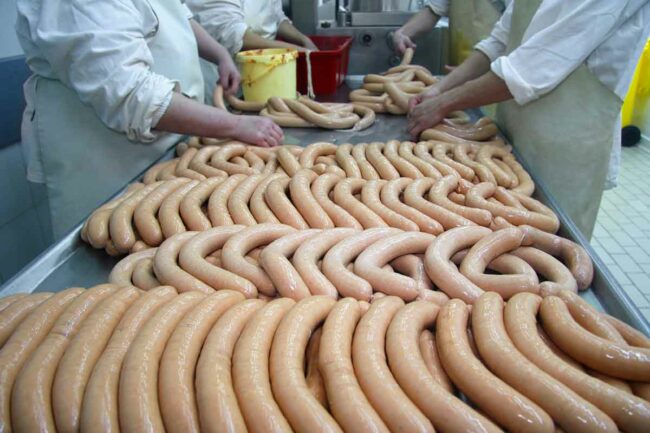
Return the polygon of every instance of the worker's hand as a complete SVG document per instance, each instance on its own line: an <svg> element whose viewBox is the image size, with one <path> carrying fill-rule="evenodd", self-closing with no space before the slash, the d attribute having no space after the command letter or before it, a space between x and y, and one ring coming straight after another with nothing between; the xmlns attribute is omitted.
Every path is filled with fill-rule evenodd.
<svg viewBox="0 0 650 433"><path fill-rule="evenodd" d="M409 99L408 108L409 112L417 105L428 99L430 99L440 95L441 92L434 86L414 96Z"/></svg>
<svg viewBox="0 0 650 433"><path fill-rule="evenodd" d="M219 83L223 87L225 95L232 95L238 90L241 78L238 70L230 56L224 56L220 61L218 65L219 77Z"/></svg>
<svg viewBox="0 0 650 433"><path fill-rule="evenodd" d="M410 38L410 37L404 34L401 29L396 30L398 31L393 32L392 37L393 41L394 50L402 56L407 48L411 48L415 49L416 45Z"/></svg>
<svg viewBox="0 0 650 433"><path fill-rule="evenodd" d="M421 100L409 109L407 130L413 139L417 140L419 136L423 131L440 123L450 111L447 107L444 95L438 95L429 97Z"/></svg>
<svg viewBox="0 0 650 433"><path fill-rule="evenodd" d="M237 117L237 121L232 137L241 141L262 147L274 147L282 144L284 136L281 128L270 119L262 116L254 116L242 115Z"/></svg>
<svg viewBox="0 0 650 433"><path fill-rule="evenodd" d="M319 51L318 47L317 47L309 37L305 36L302 45L303 47L310 51Z"/></svg>

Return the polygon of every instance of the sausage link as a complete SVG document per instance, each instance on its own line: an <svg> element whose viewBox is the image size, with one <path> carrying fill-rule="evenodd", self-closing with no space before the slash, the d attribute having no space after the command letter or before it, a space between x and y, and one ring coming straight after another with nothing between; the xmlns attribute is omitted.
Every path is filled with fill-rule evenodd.
<svg viewBox="0 0 650 433"><path fill-rule="evenodd" d="M354 261L358 255L372 244L389 235L400 233L399 229L387 228L370 229L349 237L339 242L330 249L323 259L321 266L323 273L336 288L339 293L342 297L352 297L356 299L369 301L372 296L372 286L365 280L346 268L347 265Z"/></svg>
<svg viewBox="0 0 650 433"><path fill-rule="evenodd" d="M166 344L174 330L185 314L205 298L205 294L198 292L187 292L180 295L159 309L144 325L131 344L124 358L120 375L119 386L119 415L121 431L126 433L133 432L161 432L165 431L159 404L157 387L160 359Z"/></svg>
<svg viewBox="0 0 650 433"><path fill-rule="evenodd" d="M241 292L246 298L257 297L257 288L252 282L234 273L208 262L209 254L222 248L225 243L234 235L240 232L245 226L221 226L198 234L182 245L178 259L181 268L187 273L195 277L216 290L226 289Z"/></svg>
<svg viewBox="0 0 650 433"><path fill-rule="evenodd" d="M245 327L235 347L233 357L232 379L239 404L248 429L252 432L286 432L291 431L288 421L283 415L271 389L271 377L273 373L269 368L271 347L275 337L277 328L290 309L295 305L295 301L286 298L282 298L270 302L256 313Z"/></svg>
<svg viewBox="0 0 650 433"><path fill-rule="evenodd" d="M248 146L244 144L229 144L221 147L211 155L210 165L231 175L236 174L253 175L257 173L257 171L250 167L244 167L228 161L237 156L243 157L248 149Z"/></svg>
<svg viewBox="0 0 650 433"><path fill-rule="evenodd" d="M135 264L132 276L133 285L138 288L144 290L149 290L161 285L160 281L156 278L153 267L154 262L153 259L142 259Z"/></svg>
<svg viewBox="0 0 650 433"><path fill-rule="evenodd" d="M382 266L398 257L408 254L422 254L435 239L433 235L416 232L406 232L391 236L374 243L359 255L355 262L354 269L355 273L369 282L375 290L391 295L396 295L407 301L415 299L418 295L421 288L416 280L412 278L383 270Z"/></svg>
<svg viewBox="0 0 650 433"><path fill-rule="evenodd" d="M356 219L345 210L330 199L330 194L335 185L343 179L336 174L326 173L317 177L313 182L311 186L311 190L315 199L331 220L335 227L347 227L361 230L362 226Z"/></svg>
<svg viewBox="0 0 650 433"><path fill-rule="evenodd" d="M30 295L26 293L16 293L18 294L9 295L2 298L0 298L0 313L1 313L8 307L20 299L21 299L26 297Z"/></svg>
<svg viewBox="0 0 650 433"><path fill-rule="evenodd" d="M492 220L492 215L488 210L475 208L459 205L449 200L448 195L458 187L458 178L451 176L445 176L432 186L429 192L428 197L430 201L475 223L482 226L489 226Z"/></svg>
<svg viewBox="0 0 650 433"><path fill-rule="evenodd" d="M336 157L336 161L339 165L346 173L346 177L353 178L362 178L361 172L359 166L352 155L353 145L348 143L337 146L335 155Z"/></svg>
<svg viewBox="0 0 650 433"><path fill-rule="evenodd" d="M331 143L323 142L316 142L318 143L313 143L306 147L302 152L299 157L299 163L301 167L306 168L310 168L314 166L317 158L321 156L331 155L335 155L337 148L337 146Z"/></svg>
<svg viewBox="0 0 650 433"><path fill-rule="evenodd" d="M138 205L146 196L157 188L163 182L156 182L139 189L118 205L114 210L109 221L109 227L110 237L118 252L127 254L137 239L134 231L132 222L135 209Z"/></svg>
<svg viewBox="0 0 650 433"><path fill-rule="evenodd" d="M181 178L185 178L197 180L201 181L206 179L207 177L200 173L189 168L189 165L194 157L198 152L199 149L192 147L188 147L186 150L179 154L178 152L181 150L181 145L186 143L180 143L177 147L177 153L180 157L176 166L175 171L175 175Z"/></svg>
<svg viewBox="0 0 650 433"><path fill-rule="evenodd" d="M229 211L228 205L228 201L231 195L247 177L246 175L238 174L229 177L217 186L212 193L208 201L208 216L213 227L231 225L235 224Z"/></svg>
<svg viewBox="0 0 650 433"><path fill-rule="evenodd" d="M142 296L134 302L124 315L115 329L103 352L95 365L85 390L80 415L80 432L87 432L93 431L100 425L105 432L119 432L118 407L118 384L120 377L120 371L124 357L131 343L139 332L146 320L162 305L177 295L174 288L167 286L152 290Z"/></svg>
<svg viewBox="0 0 650 433"><path fill-rule="evenodd" d="M98 305L81 325L79 331L72 339L60 360L50 388L47 392L52 394L52 408L56 417L56 429L61 432L79 432L82 403L86 386L95 366L115 328L126 311L140 297L140 291L133 287L126 287L107 297ZM34 402L33 404L43 404Z"/></svg>
<svg viewBox="0 0 650 433"><path fill-rule="evenodd" d="M520 246L525 234L517 228L506 228L489 234L479 240L472 246L467 255L463 260L460 267L460 272L471 281L483 290L498 292L505 300L522 291L539 293L539 281L536 275L524 274L494 275L486 274L485 270L490 262L504 253L514 250Z"/></svg>
<svg viewBox="0 0 650 433"><path fill-rule="evenodd" d="M405 188L403 196L406 205L419 211L433 220L438 222L446 231L455 227L476 225L474 222L451 211L443 207L426 200L423 196L437 181L425 178L423 179L417 179L412 182Z"/></svg>
<svg viewBox="0 0 650 433"><path fill-rule="evenodd" d="M366 181L359 179L343 179L335 186L333 196L334 202L352 215L364 228L383 227L387 226L386 222L379 216L353 195L360 193Z"/></svg>
<svg viewBox="0 0 650 433"><path fill-rule="evenodd" d="M432 152L436 143L435 141L421 141L416 144L414 148L414 153L416 156L432 166L439 171L442 177L450 175L461 178L460 174L455 169L433 157Z"/></svg>
<svg viewBox="0 0 650 433"><path fill-rule="evenodd" d="M340 241L358 232L354 229L342 228L324 230L324 231L306 240L296 250L293 257L292 262L296 270L300 275L312 295L323 295L331 297L335 299L338 298L338 292L335 287L321 271L318 266L317 262L327 253L330 248Z"/></svg>
<svg viewBox="0 0 650 433"><path fill-rule="evenodd" d="M235 345L243 329L256 312L264 306L265 302L258 299L251 299L242 302L231 308L222 315L209 332L202 349L197 363L195 384L196 388L196 397L201 431L209 433L222 433L247 432L246 426L233 388L231 370L233 365L231 361Z"/></svg>
<svg viewBox="0 0 650 433"><path fill-rule="evenodd" d="M289 188L290 178L280 178L270 183L264 195L266 201L269 207L280 221L297 229L305 229L309 228L308 224L300 213L289 199L286 192Z"/></svg>
<svg viewBox="0 0 650 433"><path fill-rule="evenodd" d="M108 280L110 283L118 286L127 286L133 284L132 277L136 264L143 259L151 259L155 256L157 249L153 248L128 255L121 260L114 266L109 275Z"/></svg>
<svg viewBox="0 0 650 433"><path fill-rule="evenodd" d="M470 181L475 177L475 173L473 169L452 159L454 149L457 145L452 143L440 142L434 142L432 152L434 158L453 169L464 179Z"/></svg>
<svg viewBox="0 0 650 433"><path fill-rule="evenodd" d="M52 296L52 293L47 292L21 296L16 298L16 294L3 299L9 299L13 301L0 313L0 349L4 344L10 338L14 331L26 317L40 305Z"/></svg>
<svg viewBox="0 0 650 433"><path fill-rule="evenodd" d="M454 386L444 369L441 362L436 345L436 340L434 334L429 330L425 328L420 335L418 343L421 356L424 363L428 371L437 383L437 384L450 393L454 393Z"/></svg>
<svg viewBox="0 0 650 433"><path fill-rule="evenodd" d="M268 296L274 296L276 292L276 288L264 270L258 266L250 263L244 258L246 254L255 248L266 245L283 236L295 232L295 229L287 225L273 224L258 224L258 225L244 229L231 237L224 245L221 257L223 268L251 281L256 286L258 291Z"/></svg>
<svg viewBox="0 0 650 433"><path fill-rule="evenodd" d="M386 184L386 181L382 180L369 180L371 181L366 181L361 190L361 202L374 212L390 226L407 231L419 231L419 226L408 218L401 215L385 205L380 198L380 192Z"/></svg>
<svg viewBox="0 0 650 433"><path fill-rule="evenodd" d="M203 175L207 178L216 177L226 177L229 175L224 171L220 170L212 166L207 163L216 152L220 150L221 146L203 146L195 155L189 165L189 168Z"/></svg>
<svg viewBox="0 0 650 433"><path fill-rule="evenodd" d="M315 198L311 190L311 183L319 176L311 170L304 169L297 172L292 178L289 184L289 188L292 201L304 219L311 228L333 228L334 224L327 214Z"/></svg>
<svg viewBox="0 0 650 433"><path fill-rule="evenodd" d="M583 290L590 286L593 276L593 266L590 258L587 252L580 246L569 240L530 226L521 226L519 227L527 236L522 244L534 247L554 256L562 258L578 283L578 289Z"/></svg>
<svg viewBox="0 0 650 433"><path fill-rule="evenodd" d="M288 176L292 176L298 171L303 168L296 157L291 151L290 149L282 145L277 151L277 158L280 165Z"/></svg>
<svg viewBox="0 0 650 433"><path fill-rule="evenodd" d="M271 349L269 370L274 398L295 432L342 432L335 420L310 393L305 380L304 371L304 356L309 337L313 330L324 321L337 301L325 296L313 296L300 301L285 315L276 331Z"/></svg>
<svg viewBox="0 0 650 433"><path fill-rule="evenodd" d="M413 153L416 145L414 142L404 141L399 144L398 152L399 156L407 161L417 169L422 174L424 178L430 178L436 180L441 178L442 174L436 168L426 161L418 157Z"/></svg>
<svg viewBox="0 0 650 433"><path fill-rule="evenodd" d="M55 414L52 409L52 386L57 366L71 339L77 332L82 322L99 302L115 291L115 286L103 285L85 291L78 296L69 304L56 321L48 334L33 352L16 377L11 399L11 416L13 431L20 432L49 431L54 432L60 429L55 426Z"/></svg>
<svg viewBox="0 0 650 433"><path fill-rule="evenodd" d="M595 370L604 374L623 379L648 382L650 378L650 349L636 348L623 344L608 341L591 333L583 328L573 319L565 303L558 297L550 296L543 299L540 309L540 315L544 329L552 340L565 352L578 361Z"/></svg>
<svg viewBox="0 0 650 433"><path fill-rule="evenodd" d="M629 345L639 347L650 348L650 340L644 334L618 319L614 317L606 315L606 320L608 320L614 327Z"/></svg>
<svg viewBox="0 0 650 433"><path fill-rule="evenodd" d="M368 146L366 143L361 143L354 145L351 152L353 157L359 168L362 178L368 180L376 180L381 178L371 163L367 160L366 155L366 150Z"/></svg>
<svg viewBox="0 0 650 433"><path fill-rule="evenodd" d="M260 255L259 263L264 269L282 297L287 297L296 300L302 299L311 295L309 289L298 272L289 259L304 242L319 234L322 230L314 229L302 230L280 237L265 247Z"/></svg>
<svg viewBox="0 0 650 433"><path fill-rule="evenodd" d="M158 397L166 431L171 433L178 432L199 432L199 422L194 385L195 369L200 352L206 338L215 323L224 312L245 298L241 293L232 291L221 291L208 296L185 315L171 335L160 360L160 367L158 383Z"/></svg>
<svg viewBox="0 0 650 433"><path fill-rule="evenodd" d="M264 175L250 175L240 183L230 196L227 203L228 210L235 224L239 224L249 226L255 225L257 222L250 210L248 204L256 188L265 177Z"/></svg>
<svg viewBox="0 0 650 433"><path fill-rule="evenodd" d="M359 303L348 297L337 302L328 316L323 327L319 357L319 363L325 384L331 412L334 417L344 431L353 432L385 432L389 431L362 391L356 377L352 362L352 341L355 328L362 314Z"/></svg>
<svg viewBox="0 0 650 433"><path fill-rule="evenodd" d="M528 247L521 247L511 252L511 254L524 260L539 274L543 276L546 280L541 283L539 287L539 292L544 295L549 294L557 294L565 291L578 292L577 282L569 270L559 261L552 256L539 249Z"/></svg>
<svg viewBox="0 0 650 433"><path fill-rule="evenodd" d="M166 197L162 203L158 212L158 218L163 235L165 239L179 233L182 233L186 231L186 227L180 215L180 205L182 200L185 196L188 193L199 184L199 181L192 180L179 187Z"/></svg>
<svg viewBox="0 0 650 433"><path fill-rule="evenodd" d="M469 155L471 151L471 145L468 143L459 143L452 150L454 160L472 169L475 173L475 177L481 182L487 182L495 184L498 183L491 171L484 165L472 159Z"/></svg>
<svg viewBox="0 0 650 433"><path fill-rule="evenodd" d="M305 371L305 378L307 386L310 392L325 409L329 410L328 400L324 381L319 363L319 352L322 333L322 328L318 328L313 333L309 340L306 350Z"/></svg>
<svg viewBox="0 0 650 433"><path fill-rule="evenodd" d="M207 201L217 186L223 182L225 178L219 177L214 177L202 181L186 194L182 200L179 207L179 212L186 227L191 231L202 231L210 229L212 226L211 222L203 211L203 206Z"/></svg>
<svg viewBox="0 0 650 433"><path fill-rule="evenodd" d="M400 142L396 140L389 140L384 146L384 154L389 161L399 173L401 177L410 178L414 179L423 177L423 175L418 168L409 161L401 156L399 153Z"/></svg>
<svg viewBox="0 0 650 433"><path fill-rule="evenodd" d="M110 218L115 208L138 190L145 186L141 183L135 183L129 185L124 193L104 204L92 213L82 226L81 235L82 239L88 242L95 248L105 248L110 235L109 224Z"/></svg>
<svg viewBox="0 0 650 433"><path fill-rule="evenodd" d="M381 179L387 180L399 178L400 174L382 152L384 145L383 143L373 142L366 147L366 157L378 173Z"/></svg>
<svg viewBox="0 0 650 433"><path fill-rule="evenodd" d="M621 430L628 432L637 432L647 431L650 425L650 404L638 398L601 381L566 363L551 350L544 342L538 333L536 318L542 299L536 295L522 293L513 297L506 305L504 315L506 329L513 342L519 351L541 369L570 388L582 397L596 406L613 419Z"/></svg>
<svg viewBox="0 0 650 433"><path fill-rule="evenodd" d="M161 227L157 217L158 212L164 200L173 192L189 181L187 178L180 178L167 181L162 183L142 200L135 209L133 216L133 220L138 233L147 244L153 246L158 246L164 239Z"/></svg>
<svg viewBox="0 0 650 433"><path fill-rule="evenodd" d="M507 188L514 187L513 182L517 181L511 177L511 176L495 163L493 159L498 158L506 158L511 155L507 149L501 146L489 145L485 145L480 147L480 148L476 155L476 161L489 168L497 181L498 185Z"/></svg>
<svg viewBox="0 0 650 433"><path fill-rule="evenodd" d="M451 261L451 257L457 252L474 244L484 237L492 233L488 228L477 226L468 226L450 229L437 237L426 250L425 259L425 268L429 277L438 288L444 292L451 298L458 298L469 304L473 303L484 291L462 275Z"/></svg>
<svg viewBox="0 0 650 433"><path fill-rule="evenodd" d="M436 235L443 232L444 228L439 222L416 209L403 203L399 198L404 192L407 186L411 184L413 180L406 178L400 178L388 182L381 190L381 200L388 208L415 223L420 231Z"/></svg>
<svg viewBox="0 0 650 433"><path fill-rule="evenodd" d="M63 312L84 290L80 288L71 288L55 294L43 302L26 317L17 327L0 351L0 392L0 431L8 433L12 431L11 408L11 397L16 378L23 366L49 333L57 320Z"/></svg>
<svg viewBox="0 0 650 433"><path fill-rule="evenodd" d="M404 306L404 302L397 297L387 296L373 301L369 310L361 319L355 331L352 346L352 353L354 369L361 388L373 407L392 432L434 432L432 424L411 400L407 396L393 376L387 364L385 348L386 335L390 322L398 311ZM426 381L426 376L433 382L432 378L423 366L425 370L422 379Z"/></svg>
<svg viewBox="0 0 650 433"><path fill-rule="evenodd" d="M265 200L264 194L269 184L275 180L285 176L281 174L269 174L258 184L250 199L250 210L257 223L273 223L278 224L280 222L268 205Z"/></svg>
<svg viewBox="0 0 650 433"><path fill-rule="evenodd" d="M512 342L506 331L503 316L503 301L498 293L486 292L472 306L472 332L480 355L485 364L501 379L533 401L546 411L563 430L575 432L617 431L616 425L610 418L590 403L584 400L573 391L540 369L520 353Z"/></svg>
<svg viewBox="0 0 650 433"><path fill-rule="evenodd" d="M185 232L171 237L164 241L158 249L154 258L154 271L156 276L161 283L178 288L179 293L194 291L199 291L207 294L211 293L216 289L206 284L183 269L178 264L178 259L181 249L186 242L195 236L198 232Z"/></svg>
<svg viewBox="0 0 650 433"><path fill-rule="evenodd" d="M493 419L510 432L545 432L552 433L554 429L553 421L547 413L534 403L491 373L481 362L473 352L468 340L467 329L469 313L467 306L461 300L451 300L441 309L436 322L436 339L437 346L443 366L453 381L466 396Z"/></svg>

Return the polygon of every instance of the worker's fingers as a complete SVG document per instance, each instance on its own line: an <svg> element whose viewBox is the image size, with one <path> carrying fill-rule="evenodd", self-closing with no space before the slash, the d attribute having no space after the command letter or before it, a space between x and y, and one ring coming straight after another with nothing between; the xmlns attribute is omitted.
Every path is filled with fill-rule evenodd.
<svg viewBox="0 0 650 433"><path fill-rule="evenodd" d="M444 68L445 72L449 73L453 71L453 70L457 68L457 66L449 65L444 65Z"/></svg>
<svg viewBox="0 0 650 433"><path fill-rule="evenodd" d="M408 113L409 117L411 116L411 112L417 104L418 105L422 100L422 96L418 94L410 98L408 102Z"/></svg>

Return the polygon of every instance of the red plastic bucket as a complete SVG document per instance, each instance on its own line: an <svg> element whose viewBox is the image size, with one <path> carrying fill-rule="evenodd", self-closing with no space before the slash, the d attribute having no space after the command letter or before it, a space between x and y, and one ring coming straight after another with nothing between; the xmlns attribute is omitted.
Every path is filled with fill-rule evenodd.
<svg viewBox="0 0 650 433"><path fill-rule="evenodd" d="M343 82L348 71L349 52L352 41L352 37L346 36L310 36L310 38L319 49L319 52L310 52L310 58L313 88L316 95L329 94L334 93ZM305 53L300 52L297 67L297 81L298 91L302 94L307 94L308 71Z"/></svg>

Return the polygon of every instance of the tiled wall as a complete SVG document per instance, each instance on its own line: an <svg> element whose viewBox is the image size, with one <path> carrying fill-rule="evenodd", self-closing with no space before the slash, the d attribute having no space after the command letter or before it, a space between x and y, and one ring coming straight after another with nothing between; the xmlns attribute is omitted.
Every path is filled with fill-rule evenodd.
<svg viewBox="0 0 650 433"><path fill-rule="evenodd" d="M30 183L25 178L25 165L20 145L17 143L0 149L0 285L5 282L46 248L52 241L50 220L45 190L42 185Z"/></svg>

